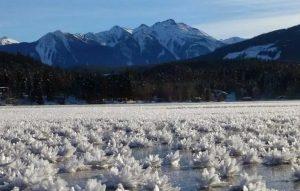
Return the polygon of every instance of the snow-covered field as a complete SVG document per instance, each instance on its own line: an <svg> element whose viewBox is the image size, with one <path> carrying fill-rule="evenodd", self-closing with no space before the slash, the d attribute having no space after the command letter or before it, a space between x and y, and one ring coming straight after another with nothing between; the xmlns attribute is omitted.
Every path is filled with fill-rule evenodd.
<svg viewBox="0 0 300 191"><path fill-rule="evenodd" d="M41 190L62 191L73 190L77 191L128 190L160 190L164 191L173 190L230 190L235 191L300 190L300 102L289 102L217 103L197 104L118 105L86 106L13 107L0 107L0 190Z"/></svg>

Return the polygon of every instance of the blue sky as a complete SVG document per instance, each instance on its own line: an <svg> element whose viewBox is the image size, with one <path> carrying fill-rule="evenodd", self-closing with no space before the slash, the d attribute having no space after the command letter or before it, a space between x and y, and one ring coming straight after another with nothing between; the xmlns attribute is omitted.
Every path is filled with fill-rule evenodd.
<svg viewBox="0 0 300 191"><path fill-rule="evenodd" d="M191 0L0 0L0 36L7 36L22 41L33 41L50 31L60 30L73 33L96 32L109 29L114 25L118 25L131 28L138 27L141 23L152 25L153 23L171 18L198 28L219 39L234 36L239 36L248 38L265 32L300 24L300 1L296 0Z"/></svg>

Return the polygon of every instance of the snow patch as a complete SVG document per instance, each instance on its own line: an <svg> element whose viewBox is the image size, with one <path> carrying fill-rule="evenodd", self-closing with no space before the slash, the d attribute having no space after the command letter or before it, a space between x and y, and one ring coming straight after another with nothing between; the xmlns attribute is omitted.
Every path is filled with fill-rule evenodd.
<svg viewBox="0 0 300 191"><path fill-rule="evenodd" d="M158 58L163 57L165 54L165 50L164 49L159 53Z"/></svg>
<svg viewBox="0 0 300 191"><path fill-rule="evenodd" d="M64 32L59 31L55 31L53 34L59 39L61 40L68 51L71 52L70 46L67 37L66 39L66 34L62 33Z"/></svg>
<svg viewBox="0 0 300 191"><path fill-rule="evenodd" d="M244 50L243 51L230 53L225 56L224 59L235 59L242 58L246 59L255 58L263 60L277 60L279 59L281 55L281 51L279 51L277 47L274 47L274 44L266 44L268 45L263 45L250 47Z"/></svg>
<svg viewBox="0 0 300 191"><path fill-rule="evenodd" d="M0 39L0 45L5 45L14 44L18 44L19 42L13 39L7 37L3 37L1 38Z"/></svg>
<svg viewBox="0 0 300 191"><path fill-rule="evenodd" d="M37 52L42 62L46 64L51 65L53 64L53 58L56 54L57 53L56 48L56 42L53 38L49 38L47 34L46 36L42 37L39 41L35 49Z"/></svg>
<svg viewBox="0 0 300 191"><path fill-rule="evenodd" d="M166 21L157 23L152 26L151 29L152 30L154 35L164 47L170 51L176 58L176 59L180 59L180 56L178 54L180 51L180 47L182 47L187 43L196 44L200 44L204 46L209 48L212 52L213 51L218 47L220 46L220 42L201 31L197 29L187 25L183 23L176 23L176 22L172 20L168 20Z"/></svg>
<svg viewBox="0 0 300 191"><path fill-rule="evenodd" d="M114 26L111 30L98 33L94 34L94 36L93 38L99 43L105 46L108 46L113 47L120 42L121 38L122 40L124 36L125 38L130 37L133 32L133 30L124 28L118 26Z"/></svg>

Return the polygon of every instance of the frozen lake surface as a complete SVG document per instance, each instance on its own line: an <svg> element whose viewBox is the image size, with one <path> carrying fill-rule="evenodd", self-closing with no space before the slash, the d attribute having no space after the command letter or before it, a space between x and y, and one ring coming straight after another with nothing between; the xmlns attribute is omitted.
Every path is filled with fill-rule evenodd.
<svg viewBox="0 0 300 191"><path fill-rule="evenodd" d="M115 190L123 187L128 190L244 190L284 190L289 191L300 190L300 101L283 101L279 102L203 103L199 104L185 103L128 105L51 106L19 107L0 107L0 190L9 190L15 187L21 190L81 190L90 191Z"/></svg>

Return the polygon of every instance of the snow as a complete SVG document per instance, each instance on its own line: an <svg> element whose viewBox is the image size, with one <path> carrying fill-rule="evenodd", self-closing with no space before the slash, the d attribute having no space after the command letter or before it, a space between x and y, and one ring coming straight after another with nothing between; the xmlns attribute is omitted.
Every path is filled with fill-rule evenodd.
<svg viewBox="0 0 300 191"><path fill-rule="evenodd" d="M132 47L140 49L140 53L144 53L147 48L150 48L148 53L157 53L151 48L156 47L164 50L155 55L150 55L159 58L168 53L169 56L170 52L176 60L190 58L202 55L209 51L213 51L217 48L223 45L221 42L211 37L205 33L197 29L182 23L176 23L175 21L170 19L170 20L159 22L151 26L144 25L144 24L134 29L127 28L116 26L107 31L96 33L76 34L64 33L60 30L50 33L49 33L38 40L38 44L35 49L39 56L41 61L49 65L53 65L56 59L55 56L64 57L61 53L65 49L69 52L75 62L77 62L76 55L72 53L71 44L76 42L85 43L97 43L103 46L114 47L121 43L123 46L118 46L118 50L129 59L128 65L135 64L131 58L133 53L127 53L133 51ZM148 44L152 45L154 46L148 46Z"/></svg>
<svg viewBox="0 0 300 191"><path fill-rule="evenodd" d="M58 30L58 31L53 32L52 34L54 34L57 38L63 42L65 48L70 52L71 50L68 40L66 37L68 35L66 32L66 34ZM68 34L71 35L73 34Z"/></svg>
<svg viewBox="0 0 300 191"><path fill-rule="evenodd" d="M114 26L111 30L98 33L88 33L83 35L88 39L96 41L104 46L108 46L113 47L117 44L125 39L131 38L137 41L140 47L141 52L145 51L146 41L149 40L156 40L165 48L173 54L176 59L181 59L178 53L178 47L183 47L187 42L205 46L212 51L220 46L220 42L201 31L195 28L189 26L183 23L177 23L172 19L165 21L156 23L150 27L143 24L135 29L131 29L125 28L118 26Z"/></svg>
<svg viewBox="0 0 300 191"><path fill-rule="evenodd" d="M4 190L10 190L15 187L27 190L79 190L123 190L189 190L210 189L216 187L220 190L241 190L241 188L259 190L269 190L273 188L289 191L298 190L299 186L294 182L299 176L300 105L300 101L287 101L285 102L257 102L213 103L192 104L184 103L162 104L126 105L50 106L22 107L0 107L0 188Z"/></svg>
<svg viewBox="0 0 300 191"><path fill-rule="evenodd" d="M52 65L53 63L54 58L53 58L56 54L57 53L56 48L56 42L54 38L49 34L47 34L39 40L37 45L35 48L35 49L39 56L41 60L44 64Z"/></svg>
<svg viewBox="0 0 300 191"><path fill-rule="evenodd" d="M153 34L152 36L152 31L149 26L145 25L141 25L141 26L133 30L132 35L133 33L133 38L137 41L140 47L141 52L143 52L146 48L146 41L149 40L153 40L154 38Z"/></svg>
<svg viewBox="0 0 300 191"><path fill-rule="evenodd" d="M0 39L0 45L7 45L14 44L18 44L19 42L13 39L7 37L3 37L1 38Z"/></svg>
<svg viewBox="0 0 300 191"><path fill-rule="evenodd" d="M72 52L69 41L73 38L78 39L82 41L83 41L83 36L79 34L75 34L75 35L68 33L64 33L58 30L58 31L53 32L45 35L41 38L39 39L35 49L39 56L42 62L49 65L54 65L53 61L55 60L55 56L59 53L58 51L62 49L64 49L70 53L75 61L77 61L76 57L72 54ZM58 46L61 45L62 43L62 46Z"/></svg>
<svg viewBox="0 0 300 191"><path fill-rule="evenodd" d="M164 47L170 51L176 58L176 59L180 59L180 57L177 52L176 49L185 45L186 42L190 41L194 41L205 46L206 46L212 51L216 49L218 45L217 46L216 40L209 36L205 33L195 28L193 28L185 24L181 23L177 23L173 20L166 20L168 21L161 22L154 24L151 28L152 33ZM199 41L204 40L204 39L208 41L199 42ZM216 43L211 44L209 43L214 42Z"/></svg>
<svg viewBox="0 0 300 191"><path fill-rule="evenodd" d="M163 57L165 54L165 50L164 49L159 53L158 58Z"/></svg>
<svg viewBox="0 0 300 191"><path fill-rule="evenodd" d="M133 34L134 29L127 28L123 28L124 30L131 34Z"/></svg>
<svg viewBox="0 0 300 191"><path fill-rule="evenodd" d="M106 31L94 34L94 36L93 38L99 43L105 46L108 46L113 47L121 41L119 40L123 40L123 38L127 38L130 37L133 30L125 28L123 28L119 26L114 26L108 31Z"/></svg>
<svg viewBox="0 0 300 191"><path fill-rule="evenodd" d="M225 56L224 59L231 59L244 58L248 59L253 58L255 58L263 60L277 60L279 59L281 55L281 51L279 51L277 47L274 47L274 44L266 44L268 45L263 45L250 47L244 50L243 51L230 53ZM274 54L275 53L276 53L275 56L270 56Z"/></svg>

